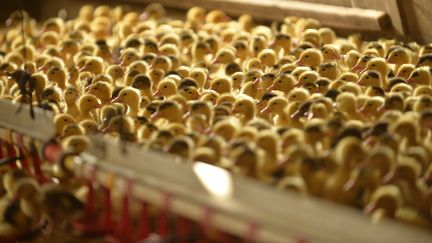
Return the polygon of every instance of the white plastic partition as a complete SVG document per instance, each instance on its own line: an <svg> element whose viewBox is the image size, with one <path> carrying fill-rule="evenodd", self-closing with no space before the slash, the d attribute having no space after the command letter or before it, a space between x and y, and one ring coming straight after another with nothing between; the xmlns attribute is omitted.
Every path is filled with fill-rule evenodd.
<svg viewBox="0 0 432 243"><path fill-rule="evenodd" d="M122 192L126 192L126 182L133 181L132 195L136 198L163 207L168 207L171 212L215 227L219 229L256 242L309 242L353 243L358 242L368 242L392 243L396 242L427 243L432 242L432 233L389 220L385 220L376 225L371 224L369 217L357 210L313 198L308 198L287 192L280 192L250 179L231 175L222 169L202 163L193 164L179 161L169 155L144 150L133 144L125 144L126 152L125 154L117 142L99 137L91 137L92 147L75 159L74 167L78 176L91 178L90 174L97 167L96 182ZM36 119L31 119L28 106L23 106L21 113L16 113L18 106L7 101L0 101L0 140L15 142L10 130L22 134L24 139L48 142L55 134L51 113L35 108ZM169 205L164 205L168 196L170 200Z"/></svg>

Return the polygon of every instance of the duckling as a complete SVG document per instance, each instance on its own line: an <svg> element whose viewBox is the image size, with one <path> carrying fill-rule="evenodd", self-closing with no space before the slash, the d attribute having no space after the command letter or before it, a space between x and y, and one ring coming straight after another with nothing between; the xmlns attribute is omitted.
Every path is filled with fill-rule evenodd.
<svg viewBox="0 0 432 243"><path fill-rule="evenodd" d="M380 73L375 71L366 71L362 73L358 81L357 80L357 84L364 86L373 87L383 87L383 82L382 77Z"/></svg>
<svg viewBox="0 0 432 243"><path fill-rule="evenodd" d="M301 53L300 58L296 61L296 65L314 67L312 68L317 68L321 65L323 61L323 57L321 52L319 50L315 49L307 49Z"/></svg>
<svg viewBox="0 0 432 243"><path fill-rule="evenodd" d="M353 94L349 93L341 93L337 98L336 102L336 106L338 110L347 114L350 120L351 119L362 121L366 121L367 120L365 116L363 114L359 113L357 107L355 97Z"/></svg>
<svg viewBox="0 0 432 243"><path fill-rule="evenodd" d="M291 51L292 39L290 35L282 33L277 33L274 38L274 40L270 43L270 47L273 48L278 55L276 56L286 56Z"/></svg>
<svg viewBox="0 0 432 243"><path fill-rule="evenodd" d="M177 92L177 87L174 81L170 79L165 79L161 81L157 86L156 92L153 95L157 97L157 96L161 96L168 97L176 94Z"/></svg>
<svg viewBox="0 0 432 243"><path fill-rule="evenodd" d="M95 121L91 120L87 119L89 120L84 120L79 123L79 125L84 134L87 135L94 134L98 132L99 131L98 126L98 125Z"/></svg>
<svg viewBox="0 0 432 243"><path fill-rule="evenodd" d="M368 62L370 60L375 57L372 55L362 55L358 60L357 62L351 69L352 72L357 72L357 73L365 69Z"/></svg>
<svg viewBox="0 0 432 243"><path fill-rule="evenodd" d="M384 105L385 99L381 97L371 97L367 99L367 100L364 104L359 110L360 114L361 113L370 119L373 119L379 117L380 113L379 114L379 109Z"/></svg>
<svg viewBox="0 0 432 243"><path fill-rule="evenodd" d="M306 101L310 96L309 92L305 89L301 88L294 88L289 92L287 97L289 102L296 102L294 101L302 102Z"/></svg>
<svg viewBox="0 0 432 243"><path fill-rule="evenodd" d="M291 125L291 120L289 116L286 111L288 104L287 100L281 97L272 97L268 102L267 106L262 110L261 109L261 113L273 113L276 115L273 119L273 124L277 126L280 126Z"/></svg>
<svg viewBox="0 0 432 243"><path fill-rule="evenodd" d="M408 64L407 63L400 65L400 66L397 70L397 72L396 77L401 78L405 80L407 80L411 74L415 69L415 66L412 64Z"/></svg>
<svg viewBox="0 0 432 243"><path fill-rule="evenodd" d="M411 64L411 56L408 50L404 48L395 48L389 53L387 59L388 63L396 65L395 66L395 70L398 70L402 64Z"/></svg>
<svg viewBox="0 0 432 243"><path fill-rule="evenodd" d="M324 63L319 66L318 73L321 77L323 77L327 78L331 80L335 80L338 76L338 71L336 65L332 63Z"/></svg>
<svg viewBox="0 0 432 243"><path fill-rule="evenodd" d="M432 68L432 54L425 54L420 57L418 62L416 66L419 67L427 67Z"/></svg>
<svg viewBox="0 0 432 243"><path fill-rule="evenodd" d="M210 89L215 91L219 94L227 93L231 93L232 85L230 81L226 78L218 78L211 81Z"/></svg>
<svg viewBox="0 0 432 243"><path fill-rule="evenodd" d="M117 97L112 100L111 99L111 103L118 102L127 105L128 109L128 115L132 116L133 117L137 116L140 110L140 94L138 90L132 87L127 87L123 89L118 93Z"/></svg>
<svg viewBox="0 0 432 243"><path fill-rule="evenodd" d="M188 161L192 159L194 145L192 140L188 137L184 136L180 136L173 139L168 145L166 149L166 152L173 154L179 157Z"/></svg>
<svg viewBox="0 0 432 243"><path fill-rule="evenodd" d="M419 85L423 85L430 86L432 80L432 76L428 68L422 67L418 68L417 68L414 70L406 81L408 84L416 86Z"/></svg>
<svg viewBox="0 0 432 243"><path fill-rule="evenodd" d="M62 132L61 138L66 138L73 135L83 135L84 133L81 128L78 124L69 124L65 126Z"/></svg>
<svg viewBox="0 0 432 243"><path fill-rule="evenodd" d="M237 98L234 104L233 111L233 113L240 116L240 120L242 121L242 124L245 124L254 118L256 113L256 109L255 104L253 100L246 96L242 96L242 97Z"/></svg>
<svg viewBox="0 0 432 243"><path fill-rule="evenodd" d="M180 107L177 102L171 101L163 101L159 106L157 111L151 116L151 120L155 121L160 118L165 118L168 122L172 123L173 122L177 122L181 123L183 120L182 115L183 117L182 110Z"/></svg>
<svg viewBox="0 0 432 243"><path fill-rule="evenodd" d="M78 154L84 151L89 145L89 140L86 136L82 135L73 135L68 137L62 141L62 146L64 150L70 151Z"/></svg>
<svg viewBox="0 0 432 243"><path fill-rule="evenodd" d="M340 60L341 58L341 56L335 46L330 44L327 44L320 48L323 56L323 63L329 63Z"/></svg>
<svg viewBox="0 0 432 243"><path fill-rule="evenodd" d="M78 107L80 112L80 116L78 117L78 121L81 121L85 119L92 119L91 113L89 113L93 110L101 107L100 101L93 95L91 94L85 94L81 96L78 101Z"/></svg>
<svg viewBox="0 0 432 243"><path fill-rule="evenodd" d="M90 72L94 74L95 75L101 74L104 70L105 69L104 66L103 61L101 58L97 57L91 57L86 61L84 65L80 70L80 72Z"/></svg>
<svg viewBox="0 0 432 243"><path fill-rule="evenodd" d="M66 114L59 114L54 117L54 125L56 129L57 134L62 134L63 130L66 125L72 124L76 124L76 122L72 115Z"/></svg>
<svg viewBox="0 0 432 243"><path fill-rule="evenodd" d="M403 201L401 193L398 187L391 185L385 185L380 187L373 193L369 202L364 209L365 213L372 214L372 221L376 222L381 219L381 217L385 216L390 217L394 217L398 209L403 206Z"/></svg>
<svg viewBox="0 0 432 243"><path fill-rule="evenodd" d="M277 62L278 61L277 56L274 50L272 49L263 49L263 50L259 52L258 57L264 67L264 68L269 69L269 68L274 66Z"/></svg>

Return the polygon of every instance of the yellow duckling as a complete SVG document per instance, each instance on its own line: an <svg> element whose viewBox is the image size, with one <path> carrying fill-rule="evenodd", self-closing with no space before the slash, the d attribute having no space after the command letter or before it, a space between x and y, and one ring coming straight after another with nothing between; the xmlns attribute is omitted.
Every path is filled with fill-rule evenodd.
<svg viewBox="0 0 432 243"><path fill-rule="evenodd" d="M104 69L105 69L104 66L103 59L99 57L92 57L88 59L80 70L80 72L90 72L96 75L103 73Z"/></svg>
<svg viewBox="0 0 432 243"><path fill-rule="evenodd" d="M296 86L303 86L307 84L314 84L319 78L319 76L317 72L313 71L305 71L300 75L296 84Z"/></svg>
<svg viewBox="0 0 432 243"><path fill-rule="evenodd" d="M286 56L291 51L292 39L290 35L282 33L277 33L274 38L274 40L270 43L270 47L274 49L278 57L279 56Z"/></svg>
<svg viewBox="0 0 432 243"><path fill-rule="evenodd" d="M237 98L234 104L233 111L233 113L240 116L240 121L241 119L242 124L245 124L254 118L256 113L256 109L254 101L250 97L244 96Z"/></svg>
<svg viewBox="0 0 432 243"><path fill-rule="evenodd" d="M430 86L432 80L432 76L428 68L426 67L419 67L421 68L416 68L411 74L407 80L407 83L411 85L416 86L423 85Z"/></svg>
<svg viewBox="0 0 432 243"><path fill-rule="evenodd" d="M341 56L339 52L336 47L336 46L329 44L327 44L322 47L321 46L321 50L323 58L323 63L329 63L337 61L341 59Z"/></svg>
<svg viewBox="0 0 432 243"><path fill-rule="evenodd" d="M63 93L65 104L66 102L66 108L65 113L70 115L73 117L79 117L80 113L77 103L78 102L76 102L79 97L79 92L76 88L72 87L67 87L64 91L64 95Z"/></svg>
<svg viewBox="0 0 432 243"><path fill-rule="evenodd" d="M136 129L135 128L135 124L132 118L131 117L123 116L117 116L113 118L112 118L106 128L101 131L104 133L114 133L118 135L121 140L124 140L132 142L136 142L137 138L135 133Z"/></svg>
<svg viewBox="0 0 432 243"><path fill-rule="evenodd" d="M269 130L265 130L265 131L260 132L257 138L256 143L257 147L261 148L264 152L265 160L262 162L264 163L260 169L262 169L262 173L267 176L270 176L276 171L279 159L278 140L279 139L277 135L274 131Z"/></svg>
<svg viewBox="0 0 432 243"><path fill-rule="evenodd" d="M373 120L374 119L378 117L379 117L380 113L379 114L380 109L384 104L385 100L384 98L375 96L376 97L371 97L367 99L367 100L359 110L360 113L364 115L368 118Z"/></svg>
<svg viewBox="0 0 432 243"><path fill-rule="evenodd" d="M62 138L66 138L73 135L83 135L84 133L81 128L78 124L69 124L65 126L62 133Z"/></svg>
<svg viewBox="0 0 432 243"><path fill-rule="evenodd" d="M156 91L154 94L155 97L160 96L169 97L175 95L177 92L177 88L176 84L173 80L169 79L165 79L158 83Z"/></svg>
<svg viewBox="0 0 432 243"><path fill-rule="evenodd" d="M175 122L178 123L182 123L183 121L182 107L176 102L172 101L163 101L159 106L157 111L156 112L152 114L151 119L152 121L156 121L157 119L162 118L166 120L171 123Z"/></svg>
<svg viewBox="0 0 432 243"><path fill-rule="evenodd" d="M380 187L375 191L374 191L369 202L364 209L365 213L372 214L372 221L376 223L384 216L390 217L394 217L397 211L403 204L403 200L402 195L400 190L397 186L393 185L385 185Z"/></svg>
<svg viewBox="0 0 432 243"><path fill-rule="evenodd" d="M191 138L185 136L181 136L173 139L167 146L165 150L167 152L174 155L178 156L183 159L187 160L191 160L193 155L194 143Z"/></svg>
<svg viewBox="0 0 432 243"><path fill-rule="evenodd" d="M123 78L125 73L123 69L118 65L113 64L113 65L108 66L106 70L106 73L112 77L114 87L118 86L116 85L117 81L122 79Z"/></svg>
<svg viewBox="0 0 432 243"><path fill-rule="evenodd" d="M321 77L323 77L327 78L331 80L335 80L338 76L338 70L336 64L332 63L324 63L319 66L318 73Z"/></svg>
<svg viewBox="0 0 432 243"><path fill-rule="evenodd" d="M78 101L78 105L80 113L80 115L78 119L78 121L81 121L85 119L92 119L91 112L93 110L101 107L100 101L93 95L91 94L83 94Z"/></svg>
<svg viewBox="0 0 432 243"><path fill-rule="evenodd" d="M94 134L98 132L99 131L98 126L98 125L95 121L88 119L89 120L84 120L79 123L79 125L84 134L87 135Z"/></svg>
<svg viewBox="0 0 432 243"><path fill-rule="evenodd" d="M359 58L357 62L351 69L352 72L357 72L357 73L365 69L368 63L368 61L375 57L374 56L374 55L369 54L367 55L363 55Z"/></svg>
<svg viewBox="0 0 432 243"><path fill-rule="evenodd" d="M427 55L422 55L419 59L419 60L416 66L419 67L427 67L432 68L432 54L425 54Z"/></svg>
<svg viewBox="0 0 432 243"><path fill-rule="evenodd" d="M212 61L212 64L224 64L226 65L235 61L235 55L234 50L233 50L229 48L226 48L219 50L215 57Z"/></svg>
<svg viewBox="0 0 432 243"><path fill-rule="evenodd" d="M388 55L387 59L388 63L396 65L395 66L395 70L398 70L402 64L411 64L411 55L407 48L398 47L398 48L393 49Z"/></svg>
<svg viewBox="0 0 432 243"><path fill-rule="evenodd" d="M358 81L357 80L357 84L370 87L370 86L377 87L384 87L382 77L380 73L375 71L366 71L362 73Z"/></svg>
<svg viewBox="0 0 432 243"><path fill-rule="evenodd" d="M272 67L277 63L278 59L278 58L274 50L272 49L263 49L263 50L259 52L258 57L260 60L264 68L268 69Z"/></svg>
<svg viewBox="0 0 432 243"><path fill-rule="evenodd" d="M65 151L70 151L78 154L82 152L88 147L90 142L88 138L86 136L82 135L73 135L68 137L62 141L62 146Z"/></svg>
<svg viewBox="0 0 432 243"><path fill-rule="evenodd" d="M210 89L217 92L219 94L227 93L231 93L232 85L229 79L225 78L219 78L212 80L212 81L210 85Z"/></svg>
<svg viewBox="0 0 432 243"><path fill-rule="evenodd" d="M151 65L150 68L155 69L159 69L165 71L163 72L167 72L171 70L172 64L170 58L166 56L159 56L154 59L153 60Z"/></svg>
<svg viewBox="0 0 432 243"><path fill-rule="evenodd" d="M320 51L316 49L308 49L304 51L303 51L298 59L295 64L298 65L302 66L306 66L310 67L317 68L320 66L323 61L323 57L321 51Z"/></svg>
<svg viewBox="0 0 432 243"><path fill-rule="evenodd" d="M133 117L137 116L140 110L140 98L141 100L140 94L138 90L132 87L126 87L121 90L118 94L116 98L111 101L113 103L118 102L127 105L128 109L128 114Z"/></svg>
<svg viewBox="0 0 432 243"><path fill-rule="evenodd" d="M93 95L100 100L102 104L105 104L109 102L111 98L111 89L110 84L104 81L98 81L92 84L91 84L88 90L88 93Z"/></svg>
<svg viewBox="0 0 432 243"><path fill-rule="evenodd" d="M56 129L57 134L62 134L63 130L66 125L72 124L76 124L76 122L72 115L66 114L59 114L54 117L54 125Z"/></svg>
<svg viewBox="0 0 432 243"><path fill-rule="evenodd" d="M337 97L336 102L336 108L341 112L345 113L348 117L350 119L362 121L366 121L367 120L365 116L363 114L359 113L357 108L355 96L351 93L342 93Z"/></svg>
<svg viewBox="0 0 432 243"><path fill-rule="evenodd" d="M289 102L305 102L310 96L309 91L303 88L294 88L289 92L287 97Z"/></svg>
<svg viewBox="0 0 432 243"><path fill-rule="evenodd" d="M296 80L290 75L286 73L280 75L276 78L271 86L267 88L267 91L276 90L280 91L284 94L286 95L294 88L296 84Z"/></svg>
<svg viewBox="0 0 432 243"><path fill-rule="evenodd" d="M405 80L407 80L411 74L416 68L415 69L415 65L406 63L401 65L400 66L397 70L397 72L396 77L401 78Z"/></svg>
<svg viewBox="0 0 432 243"><path fill-rule="evenodd" d="M291 120L286 110L288 105L288 103L286 99L281 97L272 97L268 102L266 107L262 110L261 109L261 113L274 113L276 116L273 118L272 123L276 126L282 126L291 125Z"/></svg>

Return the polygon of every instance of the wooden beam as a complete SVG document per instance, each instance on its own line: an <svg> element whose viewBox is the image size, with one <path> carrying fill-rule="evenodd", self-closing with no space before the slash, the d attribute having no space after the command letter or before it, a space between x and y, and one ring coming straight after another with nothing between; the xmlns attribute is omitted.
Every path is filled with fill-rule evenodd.
<svg viewBox="0 0 432 243"><path fill-rule="evenodd" d="M382 0L378 1L360 0L351 0L352 6L356 8L369 9L373 9L383 11L387 13L390 19L394 29L398 34L403 35L405 34L405 30L402 19L401 14L401 12L399 8L399 0Z"/></svg>
<svg viewBox="0 0 432 243"><path fill-rule="evenodd" d="M385 12L381 11L365 9L356 9L345 7L295 1L261 0L220 0L216 1L210 0L185 0L181 1L175 0L159 0L158 2L168 7L174 8L187 9L194 6L200 6L209 9L220 9L231 15L236 16L247 13L258 19L282 21L287 16L291 15L296 16L316 19L326 26L357 31L365 30L366 31L383 31L389 27L389 19ZM155 2L154 0L123 0L123 2L146 3Z"/></svg>

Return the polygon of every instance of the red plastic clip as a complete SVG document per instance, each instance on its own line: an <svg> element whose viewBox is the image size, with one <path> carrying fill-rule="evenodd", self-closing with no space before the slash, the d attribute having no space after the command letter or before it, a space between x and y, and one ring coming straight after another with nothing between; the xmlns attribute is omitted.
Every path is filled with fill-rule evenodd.
<svg viewBox="0 0 432 243"><path fill-rule="evenodd" d="M136 241L138 241L146 239L150 236L151 233L150 218L148 210L148 203L144 201L142 201L141 204L141 213L139 221L139 227L136 238Z"/></svg>
<svg viewBox="0 0 432 243"><path fill-rule="evenodd" d="M115 222L113 216L112 204L111 197L111 188L105 187L102 188L103 192L103 210L101 214L100 221L99 223L101 232L107 233L112 232L115 227Z"/></svg>
<svg viewBox="0 0 432 243"><path fill-rule="evenodd" d="M255 222L250 222L252 223L249 223L247 232L245 237L244 238L244 242L251 243L255 242L257 234L258 226Z"/></svg>
<svg viewBox="0 0 432 243"><path fill-rule="evenodd" d="M167 236L169 233L169 209L171 205L172 197L172 195L168 193L165 193L164 198L163 206L160 211L158 217L156 227L156 233L163 237Z"/></svg>
<svg viewBox="0 0 432 243"><path fill-rule="evenodd" d="M89 177L87 181L88 191L86 201L83 217L75 222L75 227L83 233L96 234L101 233L98 228L96 213L96 194L94 186L94 182L96 178L97 174L97 169L98 169L96 165L90 165L89 168Z"/></svg>
<svg viewBox="0 0 432 243"><path fill-rule="evenodd" d="M6 144L7 148L7 155L10 159L11 158L16 156L16 152L15 147L11 144ZM12 169L16 169L17 167L16 161L15 161L11 163L10 162L10 166Z"/></svg>
<svg viewBox="0 0 432 243"><path fill-rule="evenodd" d="M132 234L132 225L130 211L130 202L132 197L132 193L133 181L130 179L125 179L126 184L125 182L126 189L125 187L125 192L122 198L121 209L121 213L118 226L115 233L118 238L123 240L123 242L129 242L131 238Z"/></svg>

